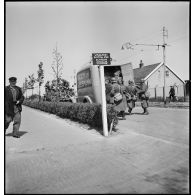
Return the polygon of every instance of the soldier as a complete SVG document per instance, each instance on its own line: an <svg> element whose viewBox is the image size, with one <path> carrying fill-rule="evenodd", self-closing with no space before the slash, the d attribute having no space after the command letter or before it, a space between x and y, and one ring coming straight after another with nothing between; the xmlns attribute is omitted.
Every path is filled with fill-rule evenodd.
<svg viewBox="0 0 195 195"><path fill-rule="evenodd" d="M127 106L128 104L129 111L128 109L129 113L130 115L132 111L132 110L135 106L135 102L137 101L137 97L136 94L138 91L138 89L135 85L134 81L130 80L129 80L128 84L129 82L129 84L126 88Z"/></svg>
<svg viewBox="0 0 195 195"><path fill-rule="evenodd" d="M144 111L143 114L148 115L149 113L147 109L148 107L148 102L149 98L147 94L148 87L147 86L144 82L143 78L141 81L140 88L138 91L139 97L141 100L141 104Z"/></svg>
<svg viewBox="0 0 195 195"><path fill-rule="evenodd" d="M116 79L117 83L120 76L120 71L119 70L115 72L114 73L114 78Z"/></svg>
<svg viewBox="0 0 195 195"><path fill-rule="evenodd" d="M107 78L106 80L105 78L105 82L106 94L106 100L107 104L114 104L114 98L110 96L112 95L110 94L112 89L112 85L110 81L111 80Z"/></svg>
<svg viewBox="0 0 195 195"><path fill-rule="evenodd" d="M123 102L125 106L125 111L127 107L127 101L125 93L126 95L126 86L125 86L123 81L121 76L120 78L119 76L118 83L120 85L121 89L121 93L123 97Z"/></svg>
<svg viewBox="0 0 195 195"><path fill-rule="evenodd" d="M173 102L175 99L175 91L174 86L170 86L169 97L169 103L172 99Z"/></svg>
<svg viewBox="0 0 195 195"><path fill-rule="evenodd" d="M112 81L112 89L110 95L111 93L111 97L115 98L114 99L115 110L119 113L117 114L121 114L122 116L122 120L126 120L125 115L125 111L126 109L122 94L121 89L121 87L117 82L115 78L112 78L111 83Z"/></svg>

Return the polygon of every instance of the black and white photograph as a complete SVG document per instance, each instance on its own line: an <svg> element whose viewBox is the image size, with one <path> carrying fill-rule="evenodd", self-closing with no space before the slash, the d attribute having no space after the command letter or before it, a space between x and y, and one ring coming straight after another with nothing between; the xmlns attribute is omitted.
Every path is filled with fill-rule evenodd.
<svg viewBox="0 0 195 195"><path fill-rule="evenodd" d="M4 1L4 174L4 194L191 194L191 69L190 48L191 32L191 1Z"/></svg>

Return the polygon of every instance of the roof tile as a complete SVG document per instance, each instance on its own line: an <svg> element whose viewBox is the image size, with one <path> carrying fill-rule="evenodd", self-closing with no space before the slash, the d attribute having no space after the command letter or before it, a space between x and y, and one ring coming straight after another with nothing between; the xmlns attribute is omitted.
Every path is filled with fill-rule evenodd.
<svg viewBox="0 0 195 195"><path fill-rule="evenodd" d="M137 68L133 69L134 77L135 84L136 83L141 81L141 79L142 79L149 75L160 63L157 63L155 64L144 66L141 68Z"/></svg>

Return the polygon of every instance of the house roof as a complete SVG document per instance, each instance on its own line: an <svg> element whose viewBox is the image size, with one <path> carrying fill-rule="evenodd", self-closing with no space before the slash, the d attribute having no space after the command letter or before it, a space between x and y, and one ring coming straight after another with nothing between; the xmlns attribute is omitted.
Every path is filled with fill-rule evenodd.
<svg viewBox="0 0 195 195"><path fill-rule="evenodd" d="M157 64L147 65L149 66L144 66L141 68L137 68L133 69L134 76L134 80L136 84L137 83L141 81L141 79L143 79L151 73L155 68L161 64L162 63L155 63Z"/></svg>

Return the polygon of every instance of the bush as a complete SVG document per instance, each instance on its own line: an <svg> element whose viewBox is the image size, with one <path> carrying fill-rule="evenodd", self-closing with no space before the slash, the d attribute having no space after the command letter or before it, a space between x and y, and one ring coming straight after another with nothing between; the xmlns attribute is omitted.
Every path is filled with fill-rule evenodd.
<svg viewBox="0 0 195 195"><path fill-rule="evenodd" d="M28 99L32 101L38 101L40 97L41 98L42 97L36 94L34 94L28 97Z"/></svg>
<svg viewBox="0 0 195 195"><path fill-rule="evenodd" d="M69 118L69 119L83 123L87 123L91 126L100 128L101 126L102 128L102 111L101 106L100 104L80 103L61 102L57 102L39 101L41 102L35 101L29 101L25 100L23 104L32 108L38 109L42 111L54 114L62 118ZM115 119L115 125L117 125L118 124L117 113L112 105L107 105L107 112L108 128L110 128L110 125L113 119Z"/></svg>

